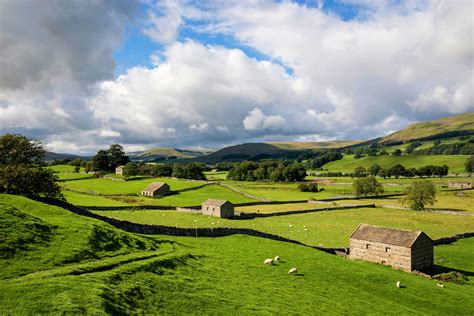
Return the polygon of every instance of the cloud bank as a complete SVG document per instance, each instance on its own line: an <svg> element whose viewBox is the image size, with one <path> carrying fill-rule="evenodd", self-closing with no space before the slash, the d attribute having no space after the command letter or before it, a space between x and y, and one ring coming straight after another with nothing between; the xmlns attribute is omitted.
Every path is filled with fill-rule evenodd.
<svg viewBox="0 0 474 316"><path fill-rule="evenodd" d="M366 138L378 136L403 127L410 122L474 111L473 91L474 29L472 16L473 4L469 0L449 1L420 1L392 2L346 0L361 6L360 15L348 21L318 5L312 7L291 2L251 1L200 2L172 1L139 3L127 1L52 1L31 11L33 4L26 1L0 2L0 132L20 132L47 140L52 149L60 151L90 152L112 142L124 143L129 150L155 146L210 146L265 139L293 140ZM126 39L126 27L139 24L141 32L157 45L156 53L150 56L153 67L136 66L115 78L113 53ZM144 6L146 14L138 14Z"/></svg>

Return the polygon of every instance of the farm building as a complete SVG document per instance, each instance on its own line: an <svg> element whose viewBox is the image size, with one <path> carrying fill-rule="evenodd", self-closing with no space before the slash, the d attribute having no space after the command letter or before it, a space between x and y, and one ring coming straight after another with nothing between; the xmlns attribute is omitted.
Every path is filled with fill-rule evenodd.
<svg viewBox="0 0 474 316"><path fill-rule="evenodd" d="M424 233L420 231L412 231L361 224L350 236L350 243L349 258L363 260L378 263L408 272L416 271L426 271L431 269L433 262L433 240Z"/></svg>
<svg viewBox="0 0 474 316"><path fill-rule="evenodd" d="M124 170L124 166L122 165L117 167L116 166L115 173L115 174L122 175L123 175Z"/></svg>
<svg viewBox="0 0 474 316"><path fill-rule="evenodd" d="M451 180L453 181L448 181L448 188L463 189L471 189L472 187L472 182L470 181L459 181Z"/></svg>
<svg viewBox="0 0 474 316"><path fill-rule="evenodd" d="M234 206L231 202L224 200L209 199L202 203L202 214L205 215L209 215L224 218L230 218L234 216Z"/></svg>
<svg viewBox="0 0 474 316"><path fill-rule="evenodd" d="M169 195L170 191L170 189L169 185L163 182L152 182L148 187L144 189L141 193L144 196L155 197L159 197Z"/></svg>

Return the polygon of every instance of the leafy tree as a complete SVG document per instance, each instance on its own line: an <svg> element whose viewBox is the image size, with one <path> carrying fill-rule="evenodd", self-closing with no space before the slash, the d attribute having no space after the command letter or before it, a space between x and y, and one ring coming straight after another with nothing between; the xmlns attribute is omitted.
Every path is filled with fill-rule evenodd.
<svg viewBox="0 0 474 316"><path fill-rule="evenodd" d="M79 173L80 171L80 166L75 166L74 171L75 173Z"/></svg>
<svg viewBox="0 0 474 316"><path fill-rule="evenodd" d="M413 210L418 211L424 210L426 205L433 205L436 201L436 190L435 186L433 182L428 180L414 180L405 190L405 196L402 201L402 202Z"/></svg>
<svg viewBox="0 0 474 316"><path fill-rule="evenodd" d="M392 155L396 156L400 156L402 153L401 148L400 150L399 148L395 150L392 154Z"/></svg>
<svg viewBox="0 0 474 316"><path fill-rule="evenodd" d="M358 178L362 177L366 177L367 175L367 170L363 167L360 166L354 169L354 176Z"/></svg>
<svg viewBox="0 0 474 316"><path fill-rule="evenodd" d="M118 144L114 144L109 147L108 151L109 161L109 166L111 170L114 170L118 166L127 164L130 161L128 156L126 156L122 146Z"/></svg>
<svg viewBox="0 0 474 316"><path fill-rule="evenodd" d="M379 152L378 155L381 156L385 155L389 155L389 153L385 150L383 150Z"/></svg>
<svg viewBox="0 0 474 316"><path fill-rule="evenodd" d="M24 136L18 135L7 134L0 137L0 192L35 197L49 197L59 199L64 199L60 187L57 183L58 179L52 170L42 168L39 164L44 156L45 151L42 144L37 141L31 140Z"/></svg>
<svg viewBox="0 0 474 316"><path fill-rule="evenodd" d="M298 189L302 192L319 192L317 183L312 182L306 183L303 182L298 185Z"/></svg>
<svg viewBox="0 0 474 316"><path fill-rule="evenodd" d="M136 163L130 162L126 164L123 171L123 175L125 179L129 179L131 177L137 176L139 173L139 167Z"/></svg>
<svg viewBox="0 0 474 316"><path fill-rule="evenodd" d="M369 174L373 176L377 176L381 170L382 168L381 166L377 164L373 164L373 165L369 167Z"/></svg>
<svg viewBox="0 0 474 316"><path fill-rule="evenodd" d="M92 167L93 171L103 171L110 170L110 164L108 152L105 150L99 150L96 155L92 158Z"/></svg>
<svg viewBox="0 0 474 316"><path fill-rule="evenodd" d="M465 165L465 170L470 173L473 172L474 172L474 155L472 155L466 160Z"/></svg>
<svg viewBox="0 0 474 316"><path fill-rule="evenodd" d="M405 175L406 171L404 166L400 164L398 164L390 168L390 174L396 178L398 179L400 177Z"/></svg>
<svg viewBox="0 0 474 316"><path fill-rule="evenodd" d="M371 176L363 178L361 178L354 180L353 184L356 194L360 195L364 195L365 198L368 195L378 195L384 192L383 185L379 182L377 181L375 177Z"/></svg>
<svg viewBox="0 0 474 316"><path fill-rule="evenodd" d="M41 142L35 140L31 140L23 135L13 134L6 134L0 137L0 165L19 164L40 164L45 153L45 151Z"/></svg>

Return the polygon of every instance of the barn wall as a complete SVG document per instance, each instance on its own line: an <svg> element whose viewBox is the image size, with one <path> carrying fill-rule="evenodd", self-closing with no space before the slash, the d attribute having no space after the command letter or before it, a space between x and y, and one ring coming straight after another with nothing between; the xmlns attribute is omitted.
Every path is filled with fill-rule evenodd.
<svg viewBox="0 0 474 316"><path fill-rule="evenodd" d="M411 248L382 243L355 239L350 239L350 253L349 258L354 259L363 260L386 265L404 271L411 272ZM369 249L367 249L367 244L369 245Z"/></svg>
<svg viewBox="0 0 474 316"><path fill-rule="evenodd" d="M433 264L434 256L433 245L433 241L425 235L423 233L415 242L412 247L412 270L425 271L430 270Z"/></svg>

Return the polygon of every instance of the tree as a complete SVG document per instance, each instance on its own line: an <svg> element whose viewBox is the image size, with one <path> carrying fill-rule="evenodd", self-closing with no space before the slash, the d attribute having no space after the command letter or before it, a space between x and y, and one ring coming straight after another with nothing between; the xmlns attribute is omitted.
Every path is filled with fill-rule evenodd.
<svg viewBox="0 0 474 316"><path fill-rule="evenodd" d="M375 177L371 176L363 178L361 178L354 180L353 186L357 195L364 195L365 198L368 195L378 195L384 192L383 185L377 181Z"/></svg>
<svg viewBox="0 0 474 316"><path fill-rule="evenodd" d="M43 168L38 164L41 162L45 152L41 143L21 135L6 134L0 137L0 192L11 194L23 195L33 197L49 197L59 199L64 199L60 187L57 183L58 179L52 170Z"/></svg>
<svg viewBox="0 0 474 316"><path fill-rule="evenodd" d="M373 165L369 167L369 174L373 176L377 176L381 170L382 168L381 166L377 164L373 164Z"/></svg>
<svg viewBox="0 0 474 316"><path fill-rule="evenodd" d="M130 177L137 176L139 173L139 168L137 164L132 162L130 162L126 164L123 171L123 175L125 179L129 179Z"/></svg>
<svg viewBox="0 0 474 316"><path fill-rule="evenodd" d="M401 149L397 149L391 154L395 156L400 156L402 153Z"/></svg>
<svg viewBox="0 0 474 316"><path fill-rule="evenodd" d="M429 180L414 180L405 190L405 196L402 200L402 203L407 206L416 211L420 211L424 210L426 205L433 205L436 201L436 190L435 186L433 182Z"/></svg>
<svg viewBox="0 0 474 316"><path fill-rule="evenodd" d="M398 179L401 176L405 176L406 171L404 166L400 164L398 164L390 168L390 174L396 178Z"/></svg>
<svg viewBox="0 0 474 316"><path fill-rule="evenodd" d="M358 178L367 176L367 170L363 167L360 166L354 169L354 176Z"/></svg>
<svg viewBox="0 0 474 316"><path fill-rule="evenodd" d="M95 171L101 171L110 170L109 165L110 165L108 152L105 150L99 150L96 155L92 158L92 170Z"/></svg>
<svg viewBox="0 0 474 316"><path fill-rule="evenodd" d="M474 172L474 155L472 155L466 160L465 165L465 170L470 173L473 172Z"/></svg>
<svg viewBox="0 0 474 316"><path fill-rule="evenodd" d="M126 156L122 146L118 144L112 144L109 148L107 152L108 152L109 160L109 166L110 170L115 170L116 167L121 165L125 165L130 161L128 156Z"/></svg>

